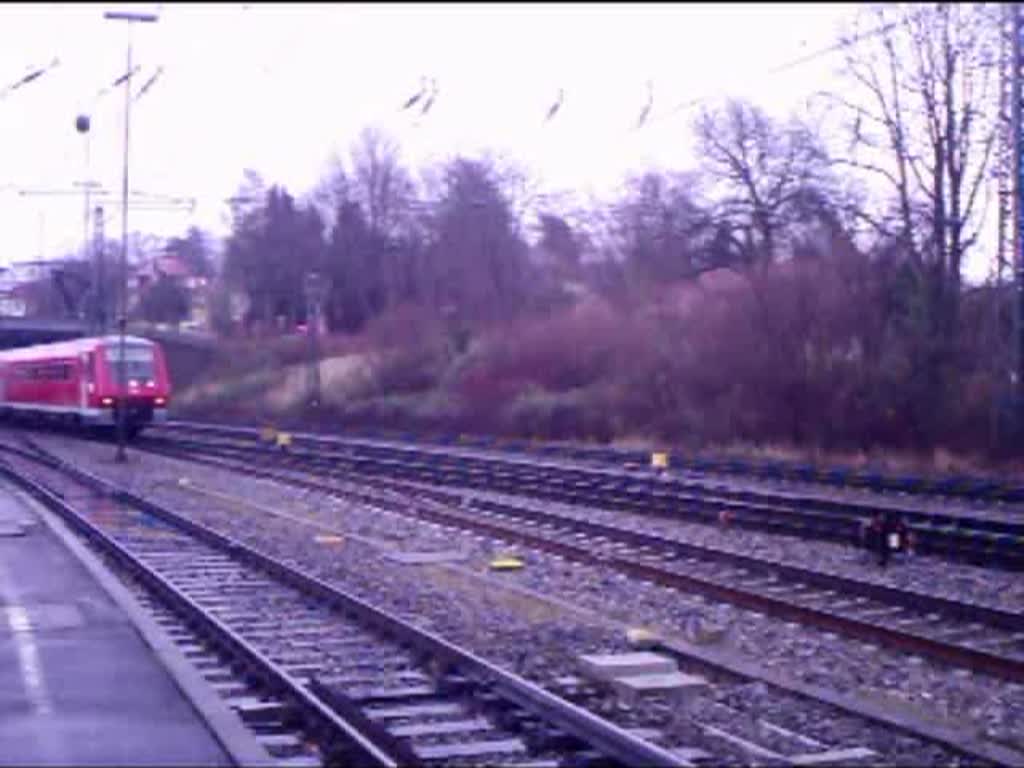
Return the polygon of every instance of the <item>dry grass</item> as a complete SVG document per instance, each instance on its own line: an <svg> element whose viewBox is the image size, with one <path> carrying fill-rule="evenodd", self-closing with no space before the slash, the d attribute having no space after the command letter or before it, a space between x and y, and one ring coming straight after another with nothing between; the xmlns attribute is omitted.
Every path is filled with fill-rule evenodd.
<svg viewBox="0 0 1024 768"><path fill-rule="evenodd" d="M205 380L179 393L176 398L177 405L187 409L208 407L229 400L234 405L244 405L246 410L271 416L292 410L303 402L309 390L310 370L308 366L300 363L273 368L263 366L254 371ZM344 404L354 391L363 385L367 373L365 360L360 354L324 359L320 364L321 383L325 402L334 405Z"/></svg>
<svg viewBox="0 0 1024 768"><path fill-rule="evenodd" d="M908 452L891 450L866 452L860 451L825 451L801 448L790 445L772 445L752 446L748 444L732 443L710 447L703 453L758 461L775 461L789 463L812 463L822 467L841 466L862 470L875 470L893 474L924 474L945 475L966 474L983 475L998 471L1005 474L1021 475L1024 468L1018 463L995 466L991 460L979 455L957 453L943 448L937 448L930 454L916 454Z"/></svg>
<svg viewBox="0 0 1024 768"><path fill-rule="evenodd" d="M733 442L724 444L710 445L695 452L700 455L711 457L726 457L756 462L777 462L789 464L812 464L823 467L841 466L861 470L873 470L891 474L944 475L986 475L996 473L1006 477L1024 479L1024 463L1017 461L995 465L992 460L979 455L957 453L940 447L931 454L917 454L892 450L868 452L858 451L825 451L780 444L756 445ZM637 435L616 438L611 445L616 448L649 452L671 450L670 446L651 438Z"/></svg>

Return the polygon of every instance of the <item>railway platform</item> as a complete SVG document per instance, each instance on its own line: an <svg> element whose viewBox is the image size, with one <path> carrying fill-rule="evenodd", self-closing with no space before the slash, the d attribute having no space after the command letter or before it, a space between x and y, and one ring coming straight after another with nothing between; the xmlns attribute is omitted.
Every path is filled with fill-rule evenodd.
<svg viewBox="0 0 1024 768"><path fill-rule="evenodd" d="M206 766L233 765L234 761L133 622L131 616L43 517L41 511L5 484L0 482L0 765L202 765Z"/></svg>

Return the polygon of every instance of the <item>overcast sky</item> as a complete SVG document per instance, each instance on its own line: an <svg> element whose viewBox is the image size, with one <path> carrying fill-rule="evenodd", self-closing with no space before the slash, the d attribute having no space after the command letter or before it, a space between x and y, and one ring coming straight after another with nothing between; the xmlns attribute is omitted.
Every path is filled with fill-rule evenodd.
<svg viewBox="0 0 1024 768"><path fill-rule="evenodd" d="M74 115L81 110L92 113L91 177L119 194L123 137L123 88L95 100L97 92L125 71L126 45L131 34L134 60L141 67L135 91L162 65L164 74L132 108L131 188L144 192L199 197L197 212L131 212L129 227L170 235L193 224L224 233L224 199L236 190L247 166L301 196L316 183L333 151L345 152L363 126L376 124L399 140L405 160L415 166L486 147L503 153L541 179L545 189L608 194L628 172L653 164L670 169L692 167L690 123L694 108L675 111L676 105L698 97L728 95L749 98L778 116L800 107L811 92L831 85L839 56L825 56L775 74L769 70L833 44L838 24L855 13L852 4L479 4L163 5L159 4L0 4L0 89L58 56L60 64L37 80L0 98L0 192L4 239L0 262L57 254L82 242L82 197L18 196L14 189L68 189L85 175L83 138L74 131ZM436 77L439 93L427 116L398 109L418 88L423 77ZM133 25L103 19L103 11L117 7L160 12L159 23ZM646 101L648 80L653 82L653 110L645 128L632 130ZM563 88L562 110L549 124L543 118ZM119 216L107 225L119 237Z"/></svg>

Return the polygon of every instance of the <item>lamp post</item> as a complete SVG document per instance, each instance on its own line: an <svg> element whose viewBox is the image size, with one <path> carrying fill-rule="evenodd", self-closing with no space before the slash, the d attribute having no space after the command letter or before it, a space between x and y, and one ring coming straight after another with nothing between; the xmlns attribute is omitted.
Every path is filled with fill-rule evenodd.
<svg viewBox="0 0 1024 768"><path fill-rule="evenodd" d="M99 204L94 210L96 273L97 288L96 293L96 320L99 336L106 334L106 280L104 264L105 257L104 252L105 246L104 223L104 208Z"/></svg>
<svg viewBox="0 0 1024 768"><path fill-rule="evenodd" d="M126 73L124 81L125 95L124 138L122 186L122 233L120 263L120 312L118 320L119 332L119 355L118 378L121 388L121 396L117 399L115 409L117 420L117 445L116 461L123 462L126 458L125 452L126 404L124 391L127 385L126 364L126 344L125 340L127 317L127 250L128 186L130 131L132 54L131 37L129 32ZM131 23L154 22L158 20L157 14L115 11L104 12L104 18L109 20L126 21Z"/></svg>
<svg viewBox="0 0 1024 768"><path fill-rule="evenodd" d="M91 125L90 118L87 114L79 114L75 121L75 127L77 132L83 135L84 141L84 177L82 182L84 195L84 219L83 242L83 256L87 261L89 248L90 186L90 148L89 133Z"/></svg>
<svg viewBox="0 0 1024 768"><path fill-rule="evenodd" d="M90 200L90 194L92 189L99 186L90 179L90 138L91 120L89 114L83 113L76 116L75 123L76 131L84 137L84 177L81 183L84 199L83 244L83 261L89 263L91 237L90 230L90 217L91 213Z"/></svg>

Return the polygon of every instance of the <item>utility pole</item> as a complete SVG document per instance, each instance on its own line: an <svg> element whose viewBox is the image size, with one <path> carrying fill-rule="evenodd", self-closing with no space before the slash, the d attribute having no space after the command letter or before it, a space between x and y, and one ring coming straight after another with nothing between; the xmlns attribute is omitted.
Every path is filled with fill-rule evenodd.
<svg viewBox="0 0 1024 768"><path fill-rule="evenodd" d="M98 205L95 209L94 215L95 239L95 254L96 262L95 266L96 282L95 298L96 302L96 309L94 321L97 325L98 335L103 336L106 332L106 314L105 267L104 263L105 259L104 208Z"/></svg>
<svg viewBox="0 0 1024 768"><path fill-rule="evenodd" d="M1011 399L1015 442L1024 431L1024 416L1022 392L1024 388L1024 249L1021 242L1024 237L1024 202L1021 197L1024 192L1024 137L1022 133L1021 109L1023 96L1021 68L1024 64L1021 36L1024 31L1024 16L1018 3L1008 4L1012 20L1010 26L1012 32L1011 114L1013 158L1013 295L1014 326L1012 348Z"/></svg>
<svg viewBox="0 0 1024 768"><path fill-rule="evenodd" d="M127 370L126 353L127 296L127 263L129 162L132 64L132 43L129 29L126 74L124 81L125 103L122 187L122 232L120 270L120 313L118 318L119 332L119 382L123 395L118 399L116 408L118 441L116 460L120 462L125 461L126 419L126 405ZM103 14L105 19L125 21L132 25L142 22L155 22L159 19L156 14L109 11Z"/></svg>
<svg viewBox="0 0 1024 768"><path fill-rule="evenodd" d="M84 136L84 177L82 182L84 198L83 250L83 259L88 262L90 235L89 228L90 206L90 191L93 185L90 179L90 134L91 122L89 116L85 114L81 114L76 117L75 123L76 131Z"/></svg>
<svg viewBox="0 0 1024 768"><path fill-rule="evenodd" d="M994 384L990 407L989 450L998 450L1006 433L1006 389L1004 382L1011 381L1012 338L1007 345L1002 334L1005 308L1005 274L1007 267L1011 266L1014 249L1014 152L1015 140L1012 114L1014 45L1013 40L1015 34L1013 6L1006 4L1002 9L999 43L999 108L994 160L994 174L997 187L997 238L996 247L995 300L991 302L993 359L992 377Z"/></svg>

